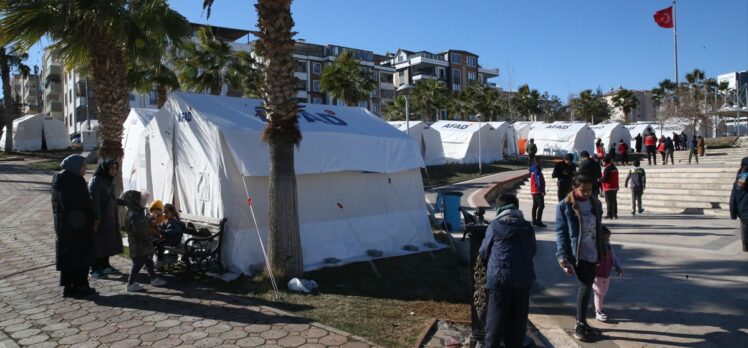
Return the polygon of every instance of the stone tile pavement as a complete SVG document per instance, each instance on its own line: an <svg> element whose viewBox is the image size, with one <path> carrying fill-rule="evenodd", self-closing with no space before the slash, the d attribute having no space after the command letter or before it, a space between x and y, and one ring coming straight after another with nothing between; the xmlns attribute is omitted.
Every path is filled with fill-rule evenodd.
<svg viewBox="0 0 748 348"><path fill-rule="evenodd" d="M147 292L134 294L124 292L126 276L122 275L103 280L92 279L92 284L101 295L91 300L62 299L57 273L54 268L54 240L49 189L51 173L29 170L25 165L0 162L0 347L134 347L139 346L172 347L371 347L375 345L361 338L273 308L272 303L252 298L216 292L197 283L166 277L169 283L166 287L156 288L146 285ZM129 260L113 257L114 266L124 271L129 269Z"/></svg>

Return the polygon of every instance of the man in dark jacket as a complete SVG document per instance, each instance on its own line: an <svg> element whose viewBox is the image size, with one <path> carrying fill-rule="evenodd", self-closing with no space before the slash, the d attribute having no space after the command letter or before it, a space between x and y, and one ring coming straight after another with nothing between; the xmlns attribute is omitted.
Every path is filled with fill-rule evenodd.
<svg viewBox="0 0 748 348"><path fill-rule="evenodd" d="M629 170L629 172L625 180L625 187L629 188L630 186L632 197L632 208L631 215L635 215L637 211L637 202L638 204L638 212L641 214L644 210L642 204L642 199L643 193L646 187L646 174L643 168L640 168L640 164L639 160L634 160L633 164L635 168Z"/></svg>
<svg viewBox="0 0 748 348"><path fill-rule="evenodd" d="M94 213L92 204L84 177L85 173L85 158L78 155L71 155L64 159L61 164L62 171L53 177L52 186L52 204L56 237L56 266L60 274L60 286L64 286L63 297L84 297L96 294L95 290L90 287L88 281L88 270L94 258Z"/></svg>
<svg viewBox="0 0 748 348"><path fill-rule="evenodd" d="M533 259L536 252L536 241L534 229L523 217L517 198L509 194L502 194L498 200L498 215L487 228L485 237L479 250L479 254L487 263L486 283L485 287L488 291L485 347L499 347L502 339L505 347L522 347L526 329L529 304L529 291L535 278Z"/></svg>
<svg viewBox="0 0 748 348"><path fill-rule="evenodd" d="M744 252L748 252L748 157L744 157L741 161L741 167L737 175L736 180L733 186L730 198L730 215L732 219L740 218L741 226L742 249Z"/></svg>
<svg viewBox="0 0 748 348"><path fill-rule="evenodd" d="M642 151L642 143L643 139L641 135L641 133L639 133L635 138L635 150L637 153L641 153Z"/></svg>
<svg viewBox="0 0 748 348"><path fill-rule="evenodd" d="M603 158L603 164L604 168L601 180L602 188L605 197L607 214L605 218L612 219L618 219L617 208L617 192L619 189L619 175L617 167L613 164L613 160L609 157Z"/></svg>
<svg viewBox="0 0 748 348"><path fill-rule="evenodd" d="M654 165L657 165L656 149L656 136L652 133L646 133L644 139L644 144L647 152L648 164L651 165L654 160Z"/></svg>
<svg viewBox="0 0 748 348"><path fill-rule="evenodd" d="M680 151L682 143L681 142L680 135L677 133L673 132L673 137L672 137L674 148L676 151Z"/></svg>
<svg viewBox="0 0 748 348"><path fill-rule="evenodd" d="M592 179L593 179L593 194L598 195L600 191L599 189L600 179L602 176L602 174L600 166L595 160L591 159L589 153L586 151L582 151L580 155L581 161L578 170L578 175L584 175Z"/></svg>
<svg viewBox="0 0 748 348"><path fill-rule="evenodd" d="M573 182L573 178L576 173L576 166L573 162L573 154L567 154L562 162L556 164L552 173L552 178L557 178L557 192L559 201L566 197L571 190Z"/></svg>
<svg viewBox="0 0 748 348"><path fill-rule="evenodd" d="M529 139L529 142L527 146L527 152L529 159L529 160L528 166L531 166L535 164L535 158L537 151L537 146L534 142L534 139Z"/></svg>

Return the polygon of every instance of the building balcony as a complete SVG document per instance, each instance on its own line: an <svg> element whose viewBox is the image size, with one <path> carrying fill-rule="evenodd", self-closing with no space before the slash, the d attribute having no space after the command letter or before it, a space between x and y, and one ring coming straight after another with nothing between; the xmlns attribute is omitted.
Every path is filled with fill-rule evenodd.
<svg viewBox="0 0 748 348"><path fill-rule="evenodd" d="M47 110L49 114L50 113L57 112L62 113L63 111L63 105L61 102L53 101L54 102L49 102L45 104L45 110Z"/></svg>
<svg viewBox="0 0 748 348"><path fill-rule="evenodd" d="M47 69L44 72L44 76L43 76L45 80L49 79L51 77L55 77L59 80L61 77L62 73L62 69L60 65L52 64L54 65L49 65Z"/></svg>
<svg viewBox="0 0 748 348"><path fill-rule="evenodd" d="M433 66L437 66L448 67L449 63L445 61L426 57L422 56L413 56L406 61L396 64L396 68L399 69L404 68L410 66L426 65Z"/></svg>
<svg viewBox="0 0 748 348"><path fill-rule="evenodd" d="M499 70L498 68L492 69L483 68L479 67L478 70L479 73L485 75L487 79L490 78L498 77L499 75Z"/></svg>
<svg viewBox="0 0 748 348"><path fill-rule="evenodd" d="M439 80L438 76L435 74L424 72L418 72L413 75L412 79L414 83L421 80Z"/></svg>

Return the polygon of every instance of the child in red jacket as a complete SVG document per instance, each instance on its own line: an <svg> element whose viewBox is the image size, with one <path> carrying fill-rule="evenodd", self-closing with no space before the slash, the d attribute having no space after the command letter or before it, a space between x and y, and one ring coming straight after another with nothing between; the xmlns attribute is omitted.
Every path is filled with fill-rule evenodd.
<svg viewBox="0 0 748 348"><path fill-rule="evenodd" d="M618 259L616 256L610 243L610 237L612 233L605 225L602 229L604 241L604 249L605 253L600 258L596 270L595 278L593 283L594 303L596 310L596 319L603 322L607 321L608 317L604 310L604 299L609 288L611 271L614 267L619 277L622 276L623 272Z"/></svg>

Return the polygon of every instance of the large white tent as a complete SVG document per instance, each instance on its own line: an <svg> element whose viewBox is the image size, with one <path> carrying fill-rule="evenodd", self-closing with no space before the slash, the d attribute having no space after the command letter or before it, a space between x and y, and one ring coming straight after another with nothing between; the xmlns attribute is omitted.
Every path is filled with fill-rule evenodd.
<svg viewBox="0 0 748 348"><path fill-rule="evenodd" d="M650 133L654 133L654 130L650 124L646 123L636 123L638 124L623 125L629 132L631 139L630 145L632 149L635 149L635 139L637 135L641 135L643 140L645 134Z"/></svg>
<svg viewBox="0 0 748 348"><path fill-rule="evenodd" d="M407 122L403 121L390 121L389 124L401 131L406 132L415 140L418 145L421 154L425 161L426 165L439 165L445 163L444 153L440 133L432 129L426 122L418 121L411 121Z"/></svg>
<svg viewBox="0 0 748 348"><path fill-rule="evenodd" d="M489 122L489 123L493 129L493 134L498 137L497 141L499 145L499 147L502 151L503 155L515 156L519 155L518 149L516 129L508 122Z"/></svg>
<svg viewBox="0 0 748 348"><path fill-rule="evenodd" d="M362 108L307 104L299 115L299 126L304 137L294 153L302 247L305 270L371 259L377 249L386 257L411 253L404 246L416 246L420 251L435 246L424 204L420 169L424 164L414 140ZM270 167L269 146L260 139L266 123L262 100L179 93L172 93L165 105L147 127L150 151L149 173L153 178L154 198L175 203L184 213L217 218L228 218L228 223L223 245L223 259L232 272L251 273L264 263L258 235L266 242L268 231L268 178ZM252 199L253 215L249 213L248 198ZM258 231L253 220L254 215L257 219Z"/></svg>
<svg viewBox="0 0 748 348"><path fill-rule="evenodd" d="M611 143L619 144L622 138L625 143L631 147L631 135L628 129L625 128L622 123L614 122L604 123L590 126L590 127L595 133L595 137L601 140L605 147L609 148ZM616 144L616 151L618 154L618 147Z"/></svg>
<svg viewBox="0 0 748 348"><path fill-rule="evenodd" d="M480 123L480 128L478 122L456 121L439 121L434 123L431 127L440 133L444 152L445 159L447 163L479 163L479 157L481 162L486 163L503 160L503 155L496 137L491 136L492 127L486 123Z"/></svg>
<svg viewBox="0 0 748 348"><path fill-rule="evenodd" d="M146 128L158 111L157 109L135 108L131 108L130 112L123 125L123 135L122 144L125 154L122 161L122 166L123 186L125 190L144 190L150 192L153 190L152 179L148 172L147 167L150 157L148 142L150 140L146 136Z"/></svg>
<svg viewBox="0 0 748 348"><path fill-rule="evenodd" d="M546 125L535 127L529 131L529 138L533 139L538 149L538 154L556 156L563 156L568 153L578 153L582 151L587 151L591 153L594 149L595 133L586 123L575 123L556 122Z"/></svg>
<svg viewBox="0 0 748 348"><path fill-rule="evenodd" d="M521 155L526 153L525 149L527 144L530 130L536 127L544 126L545 122L540 121L536 122L530 121L516 121L512 125L516 132L517 136L517 143L518 151Z"/></svg>
<svg viewBox="0 0 748 348"><path fill-rule="evenodd" d="M655 132L658 137L663 136L667 137L672 135L674 133L680 134L684 132L690 137L694 134L694 127L691 121L686 119L677 118L667 120L665 123L650 123Z"/></svg>
<svg viewBox="0 0 748 348"><path fill-rule="evenodd" d="M45 149L50 150L70 148L70 139L64 123L59 120L44 114L35 114L21 117L13 121L13 151L37 151ZM4 149L7 132L5 130L0 138L0 149Z"/></svg>

